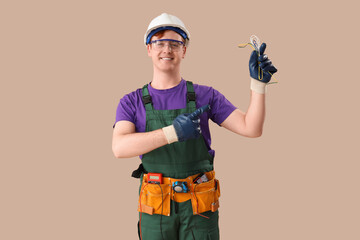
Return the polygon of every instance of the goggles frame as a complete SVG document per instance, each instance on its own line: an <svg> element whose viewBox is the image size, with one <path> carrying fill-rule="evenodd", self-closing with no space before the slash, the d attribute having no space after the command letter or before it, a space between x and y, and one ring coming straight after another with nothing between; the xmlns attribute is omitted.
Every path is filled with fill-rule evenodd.
<svg viewBox="0 0 360 240"><path fill-rule="evenodd" d="M179 45L179 49L175 48L175 49L172 47L170 43L173 42L182 44L181 45L181 46L185 46L185 43L182 41L171 39L156 39L158 40L154 40L150 42L149 43L149 44L153 44L154 43L166 41L169 42L168 46L171 50L176 51L180 51L180 47ZM159 50L161 50L160 48Z"/></svg>

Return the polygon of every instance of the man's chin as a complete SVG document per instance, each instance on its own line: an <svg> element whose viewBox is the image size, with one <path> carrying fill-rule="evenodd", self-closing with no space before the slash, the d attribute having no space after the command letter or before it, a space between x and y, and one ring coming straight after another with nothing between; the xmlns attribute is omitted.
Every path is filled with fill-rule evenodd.
<svg viewBox="0 0 360 240"><path fill-rule="evenodd" d="M174 66L162 66L158 67L159 70L163 72L172 72L176 70L176 67Z"/></svg>

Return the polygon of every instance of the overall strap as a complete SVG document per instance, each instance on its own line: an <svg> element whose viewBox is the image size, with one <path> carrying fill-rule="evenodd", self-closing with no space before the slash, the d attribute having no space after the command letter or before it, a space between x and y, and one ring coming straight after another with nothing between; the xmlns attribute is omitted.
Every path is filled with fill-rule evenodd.
<svg viewBox="0 0 360 240"><path fill-rule="evenodd" d="M196 108L196 95L194 91L193 84L191 81L186 81L187 91L187 106L189 107ZM142 89L142 100L146 110L154 110L151 96L149 94L148 88L148 84L145 84Z"/></svg>
<svg viewBox="0 0 360 240"><path fill-rule="evenodd" d="M186 81L187 89L187 106L189 107L196 108L196 95L194 91L193 84L191 81Z"/></svg>
<svg viewBox="0 0 360 240"><path fill-rule="evenodd" d="M152 102L152 99L150 95L149 96L148 85L149 84L145 84L142 89L142 100L146 110L154 110Z"/></svg>

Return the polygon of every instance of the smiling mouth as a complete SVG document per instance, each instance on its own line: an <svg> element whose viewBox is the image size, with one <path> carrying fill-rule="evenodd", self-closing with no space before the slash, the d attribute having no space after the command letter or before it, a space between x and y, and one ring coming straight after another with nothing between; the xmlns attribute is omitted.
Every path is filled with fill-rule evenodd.
<svg viewBox="0 0 360 240"><path fill-rule="evenodd" d="M175 59L173 58L159 58L162 60L169 61Z"/></svg>

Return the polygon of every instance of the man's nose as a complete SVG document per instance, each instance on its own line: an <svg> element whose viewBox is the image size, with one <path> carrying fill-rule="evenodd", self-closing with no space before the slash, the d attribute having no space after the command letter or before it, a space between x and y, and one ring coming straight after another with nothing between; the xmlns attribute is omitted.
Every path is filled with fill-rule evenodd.
<svg viewBox="0 0 360 240"><path fill-rule="evenodd" d="M172 50L171 46L169 45L171 44L165 44L165 45L163 49L164 52L171 52Z"/></svg>

